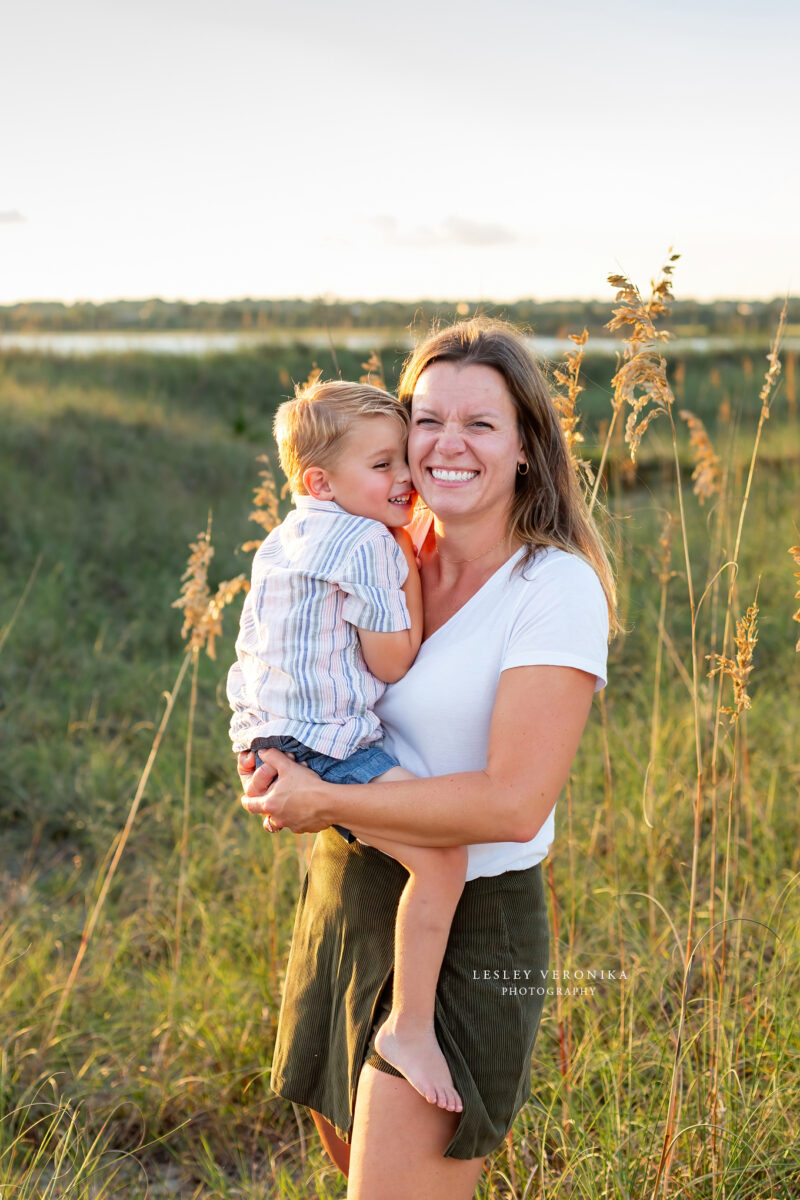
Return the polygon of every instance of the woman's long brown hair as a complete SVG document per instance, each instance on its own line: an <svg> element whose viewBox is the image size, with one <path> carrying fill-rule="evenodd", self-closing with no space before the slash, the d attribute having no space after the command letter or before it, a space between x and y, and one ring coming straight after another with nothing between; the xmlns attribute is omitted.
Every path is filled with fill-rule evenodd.
<svg viewBox="0 0 800 1200"><path fill-rule="evenodd" d="M607 600L611 632L618 631L615 581L604 542L593 520L567 448L562 426L545 378L516 329L505 322L479 317L435 331L419 344L406 361L398 386L398 398L410 408L413 392L422 373L435 362L490 366L502 376L517 412L520 433L529 466L528 473L517 476L509 528L512 535L527 547L521 566L531 562L539 550L549 545L580 556L596 571Z"/></svg>

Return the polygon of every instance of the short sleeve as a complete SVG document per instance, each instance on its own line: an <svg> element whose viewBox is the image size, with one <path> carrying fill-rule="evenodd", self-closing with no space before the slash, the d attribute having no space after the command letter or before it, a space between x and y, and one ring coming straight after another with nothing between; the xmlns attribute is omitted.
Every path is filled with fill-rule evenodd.
<svg viewBox="0 0 800 1200"><path fill-rule="evenodd" d="M397 632L412 627L402 587L408 573L408 565L401 550L387 529L376 522L374 527L355 549L349 558L339 583L340 588L347 594L343 607L343 618L354 626L373 632Z"/></svg>
<svg viewBox="0 0 800 1200"><path fill-rule="evenodd" d="M547 557L527 568L519 581L520 597L515 615L510 625L500 670L518 666L549 665L569 666L596 675L595 691L606 685L608 633L609 627L607 601L595 570L579 557L561 552L551 553Z"/></svg>

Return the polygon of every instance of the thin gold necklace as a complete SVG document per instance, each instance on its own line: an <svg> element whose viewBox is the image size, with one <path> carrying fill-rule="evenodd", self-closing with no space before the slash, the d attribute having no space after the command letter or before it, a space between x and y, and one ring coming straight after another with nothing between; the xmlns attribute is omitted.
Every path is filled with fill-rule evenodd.
<svg viewBox="0 0 800 1200"><path fill-rule="evenodd" d="M509 534L505 533L498 541L480 554L470 558L455 560L441 556L437 543L435 541L434 550L440 560L446 563L454 565L460 565L473 562L488 555L491 551L495 549L508 539Z"/></svg>

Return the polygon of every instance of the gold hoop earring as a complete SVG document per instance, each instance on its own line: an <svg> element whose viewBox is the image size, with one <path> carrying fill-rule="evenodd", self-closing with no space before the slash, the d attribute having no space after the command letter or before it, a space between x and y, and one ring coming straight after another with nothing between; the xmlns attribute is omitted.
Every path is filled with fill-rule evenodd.
<svg viewBox="0 0 800 1200"><path fill-rule="evenodd" d="M517 468L517 473L521 476L527 475L530 469L530 465L527 460L522 463L518 463Z"/></svg>

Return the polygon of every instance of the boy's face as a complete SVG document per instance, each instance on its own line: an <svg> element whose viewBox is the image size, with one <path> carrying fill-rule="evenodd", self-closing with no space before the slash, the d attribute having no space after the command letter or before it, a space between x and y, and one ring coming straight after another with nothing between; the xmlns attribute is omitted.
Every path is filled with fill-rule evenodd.
<svg viewBox="0 0 800 1200"><path fill-rule="evenodd" d="M334 501L349 513L379 521L390 527L404 526L409 522L416 497L406 459L406 432L398 420L386 415L378 414L358 418L340 443L334 462L327 469L311 468L303 478L310 493L320 499Z"/></svg>

